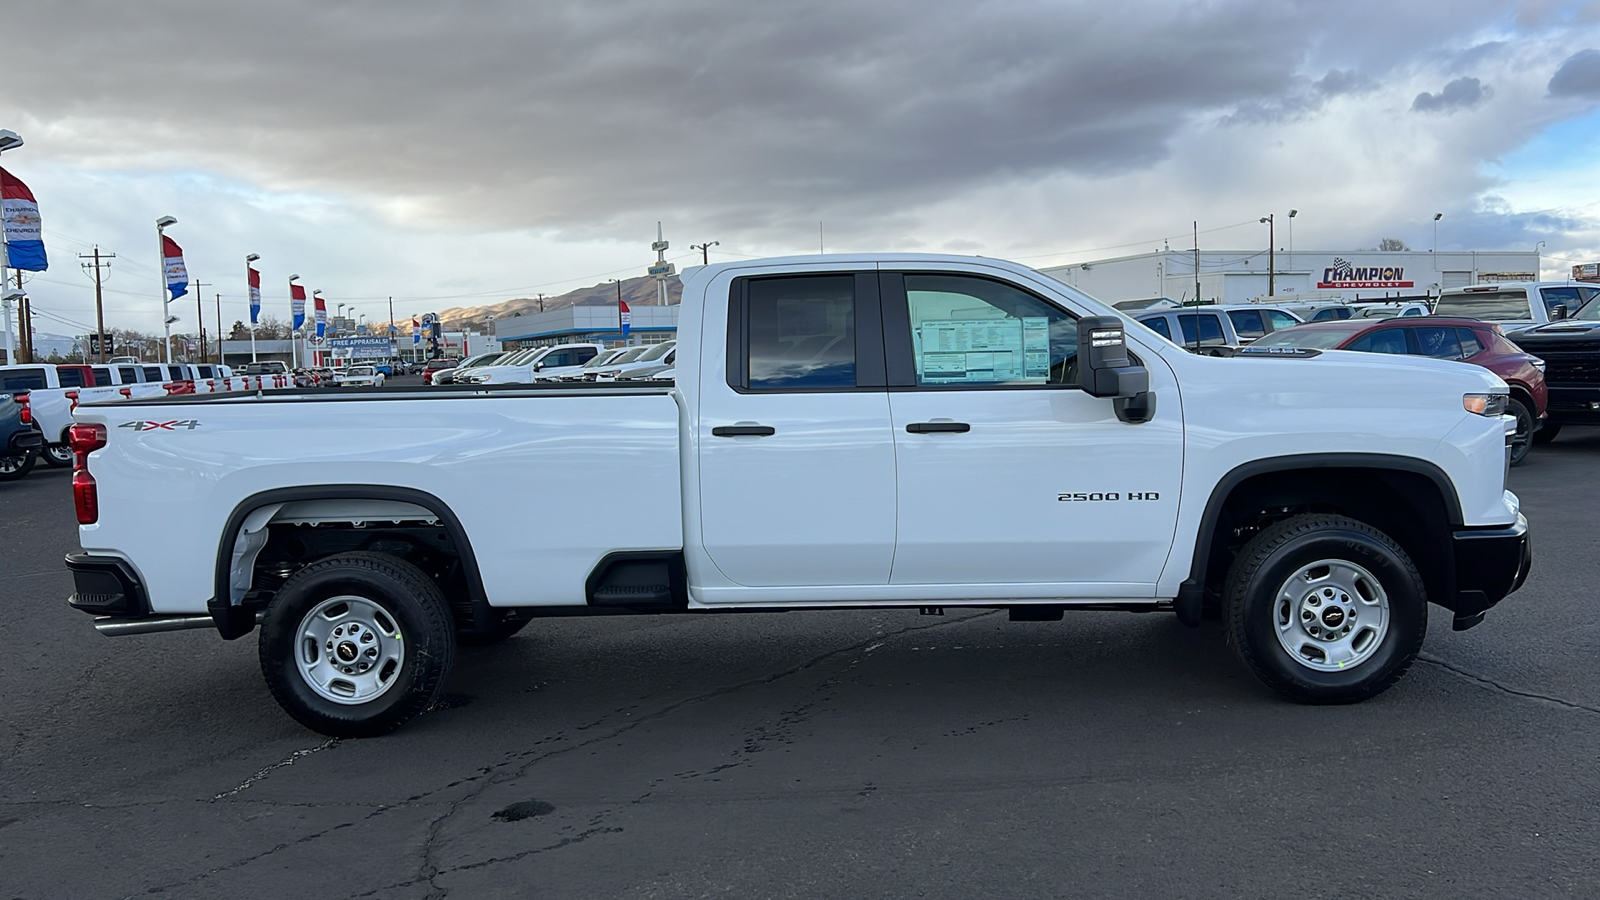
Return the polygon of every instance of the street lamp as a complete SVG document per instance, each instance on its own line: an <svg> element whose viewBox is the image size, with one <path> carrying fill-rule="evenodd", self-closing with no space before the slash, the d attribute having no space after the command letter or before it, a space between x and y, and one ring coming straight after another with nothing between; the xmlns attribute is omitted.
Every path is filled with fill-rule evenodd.
<svg viewBox="0 0 1600 900"><path fill-rule="evenodd" d="M1292 232L1293 220L1298 214L1298 209L1291 209L1288 214L1289 220L1289 250L1292 258L1293 248L1293 237ZM1293 268L1293 261L1291 257L1289 264L1291 271Z"/></svg>
<svg viewBox="0 0 1600 900"><path fill-rule="evenodd" d="M13 345L13 334L11 326L11 305L25 295L18 289L5 291L4 298L0 300L0 318L3 318L3 344L0 349L4 351L4 364L15 364ZM24 141L16 132L8 130L0 130L0 153L23 146ZM0 288L3 288L9 266L9 261L4 239L0 239Z"/></svg>
<svg viewBox="0 0 1600 900"><path fill-rule="evenodd" d="M156 220L158 236L158 278L162 299L164 326L164 362L171 364L171 325L175 318L170 315L170 292L167 287L164 242L164 228L176 224L177 218L170 216L163 216Z"/></svg>
<svg viewBox="0 0 1600 900"><path fill-rule="evenodd" d="M1438 233L1438 223L1444 213L1441 212L1436 212L1433 218L1434 228L1434 233L1433 248L1430 252L1437 253Z"/></svg>
<svg viewBox="0 0 1600 900"><path fill-rule="evenodd" d="M1275 214L1270 214L1266 217L1259 218L1260 223L1269 224L1269 296L1275 296L1275 226L1274 222Z"/></svg>

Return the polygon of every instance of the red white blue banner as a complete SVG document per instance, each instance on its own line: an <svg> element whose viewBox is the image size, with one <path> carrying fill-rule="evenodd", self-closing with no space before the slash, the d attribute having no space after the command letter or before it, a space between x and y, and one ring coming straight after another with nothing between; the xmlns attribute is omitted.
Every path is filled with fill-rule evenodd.
<svg viewBox="0 0 1600 900"><path fill-rule="evenodd" d="M412 323L413 346L419 344L421 339L421 325L417 318L413 316Z"/></svg>
<svg viewBox="0 0 1600 900"><path fill-rule="evenodd" d="M249 292L250 320L252 325L257 324L261 305L261 295L260 272L252 268L247 268L247 277Z"/></svg>
<svg viewBox="0 0 1600 900"><path fill-rule="evenodd" d="M324 300L320 295L316 295L314 299L314 311L316 330L316 336L320 339L325 336L327 314Z"/></svg>
<svg viewBox="0 0 1600 900"><path fill-rule="evenodd" d="M306 295L304 287L296 284L290 284L293 330L298 331L305 322L305 309Z"/></svg>
<svg viewBox="0 0 1600 900"><path fill-rule="evenodd" d="M162 234L162 251L166 284L173 300L187 294L188 278L181 248L174 240Z"/></svg>
<svg viewBox="0 0 1600 900"><path fill-rule="evenodd" d="M622 337L626 338L629 334L631 326L631 312L626 302L619 299L618 303L619 311L619 325Z"/></svg>
<svg viewBox="0 0 1600 900"><path fill-rule="evenodd" d="M7 247L10 267L21 270L42 271L47 270L47 257L42 238L41 221L34 196L25 184L0 167L0 218L3 222L3 239Z"/></svg>

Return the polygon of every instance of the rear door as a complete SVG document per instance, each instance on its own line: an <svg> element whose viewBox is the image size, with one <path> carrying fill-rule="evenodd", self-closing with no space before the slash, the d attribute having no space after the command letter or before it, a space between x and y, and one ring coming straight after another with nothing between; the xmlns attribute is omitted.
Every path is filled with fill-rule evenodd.
<svg viewBox="0 0 1600 900"><path fill-rule="evenodd" d="M899 521L892 584L970 585L970 597L1040 596L1037 588L1019 596L1016 585L1054 585L1046 597L1150 596L1172 545L1183 459L1181 405L1174 378L1158 358L1144 359L1159 403L1154 421L1132 426L1117 420L1112 401L1088 396L1076 386L1076 314L1039 294L987 275L949 271L909 271L884 275L882 292L893 432L897 460Z"/></svg>
<svg viewBox="0 0 1600 900"><path fill-rule="evenodd" d="M701 544L715 567L734 585L753 587L887 585L895 544L895 454L884 375L882 332L875 271L733 278L726 299L708 293L705 347L723 344L712 323L726 322L726 353L704 353L700 359L699 413L693 426L698 458ZM726 303L727 317L711 314L710 305Z"/></svg>

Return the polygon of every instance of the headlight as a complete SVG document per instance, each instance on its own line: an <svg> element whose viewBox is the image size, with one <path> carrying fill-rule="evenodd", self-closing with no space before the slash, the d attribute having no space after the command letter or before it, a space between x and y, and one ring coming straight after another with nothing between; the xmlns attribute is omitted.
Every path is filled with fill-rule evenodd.
<svg viewBox="0 0 1600 900"><path fill-rule="evenodd" d="M1468 393L1463 396L1463 407L1468 412L1487 417L1498 417L1505 414L1507 407L1508 394L1499 393Z"/></svg>

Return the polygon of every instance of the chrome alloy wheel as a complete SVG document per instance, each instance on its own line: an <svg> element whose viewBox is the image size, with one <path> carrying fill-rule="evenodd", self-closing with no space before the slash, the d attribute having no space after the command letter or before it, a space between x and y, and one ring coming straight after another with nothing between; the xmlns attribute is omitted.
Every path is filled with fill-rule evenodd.
<svg viewBox="0 0 1600 900"><path fill-rule="evenodd" d="M397 682L405 660L404 642L397 623L381 606L368 599L352 595L340 595L319 603L301 620L295 643L298 670L308 686L321 697L335 703L353 705L369 702L381 696Z"/></svg>
<svg viewBox="0 0 1600 900"><path fill-rule="evenodd" d="M1297 663L1315 671L1332 672L1346 670L1365 662L1381 645L1389 627L1389 600L1378 579L1364 568L1349 561L1329 559L1305 565L1288 578L1278 590L1274 610L1274 626L1280 644Z"/></svg>

